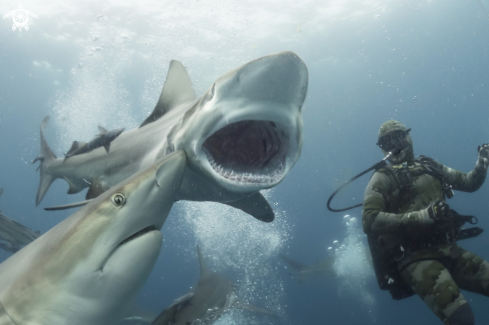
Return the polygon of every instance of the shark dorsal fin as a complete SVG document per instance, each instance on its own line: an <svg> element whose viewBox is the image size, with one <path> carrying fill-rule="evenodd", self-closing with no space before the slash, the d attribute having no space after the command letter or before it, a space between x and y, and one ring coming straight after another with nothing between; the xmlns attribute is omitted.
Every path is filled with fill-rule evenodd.
<svg viewBox="0 0 489 325"><path fill-rule="evenodd" d="M201 277L202 277L210 273L212 273L211 272L207 266L204 259L201 251L199 246L197 244L197 252L199 260Z"/></svg>
<svg viewBox="0 0 489 325"><path fill-rule="evenodd" d="M104 128L102 126L98 126L99 132L100 132L99 135L102 135L107 133L108 131Z"/></svg>
<svg viewBox="0 0 489 325"><path fill-rule="evenodd" d="M191 101L197 99L189 76L183 65L178 61L172 59L169 69L167 77L159 99L154 110L150 116L142 123L140 127L155 121L175 107L185 102Z"/></svg>
<svg viewBox="0 0 489 325"><path fill-rule="evenodd" d="M78 141L74 141L72 144L72 146L69 151L68 151L66 155L69 156L71 155L77 150L81 147L87 144L84 142Z"/></svg>

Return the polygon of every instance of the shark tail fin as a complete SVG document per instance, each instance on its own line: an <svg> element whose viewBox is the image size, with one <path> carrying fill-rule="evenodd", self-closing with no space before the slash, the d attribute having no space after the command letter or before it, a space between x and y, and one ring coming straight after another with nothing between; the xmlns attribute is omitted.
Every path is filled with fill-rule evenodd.
<svg viewBox="0 0 489 325"><path fill-rule="evenodd" d="M56 178L56 177L47 172L47 168L48 164L57 158L47 143L44 136L44 129L48 122L50 117L46 116L43 120L41 124L40 131L41 151L41 155L34 159L32 163L35 163L36 161L40 161L40 182L37 194L36 201L36 207L41 202L45 194L52 183Z"/></svg>
<svg viewBox="0 0 489 325"><path fill-rule="evenodd" d="M199 260L200 269L201 273L201 277L211 272L207 266L207 265L204 259L201 251L199 246L197 244L197 252Z"/></svg>

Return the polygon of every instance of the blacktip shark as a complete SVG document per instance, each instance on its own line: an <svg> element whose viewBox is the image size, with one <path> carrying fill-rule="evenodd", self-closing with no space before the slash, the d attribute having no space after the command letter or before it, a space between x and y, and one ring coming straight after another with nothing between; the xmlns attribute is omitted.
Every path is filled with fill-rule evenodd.
<svg viewBox="0 0 489 325"><path fill-rule="evenodd" d="M286 256L287 255L280 254L280 256L287 264L291 266L294 271L290 274L295 277L301 283L308 280L316 279L324 277L336 277L336 273L334 269L335 257L331 256L323 260L318 261L315 265L305 265L298 262Z"/></svg>
<svg viewBox="0 0 489 325"><path fill-rule="evenodd" d="M124 128L117 129L109 131L102 127L98 126L100 134L96 135L94 139L87 143L79 141L74 141L71 148L65 155L64 161L71 157L89 152L100 147L104 147L108 154L110 150L110 146L111 142L115 140L124 130Z"/></svg>
<svg viewBox="0 0 489 325"><path fill-rule="evenodd" d="M21 247L28 244L33 241L40 236L40 232L32 230L23 225L16 221L11 219L6 216L0 211L0 248L13 253L17 252ZM0 197L4 190L0 188Z"/></svg>
<svg viewBox="0 0 489 325"><path fill-rule="evenodd" d="M0 264L0 325L26 324L33 325L119 325L151 271L158 257L162 244L161 228L172 206L186 168L186 156L184 151L179 150L161 159L105 192L33 242Z"/></svg>
<svg viewBox="0 0 489 325"><path fill-rule="evenodd" d="M115 184L147 166L156 160L177 150L185 150L188 160L187 169L176 199L181 200L221 202L242 210L260 220L270 223L274 218L273 210L259 191L273 187L280 183L299 158L302 146L302 122L301 109L308 89L308 72L305 64L294 52L281 52L251 61L220 77L200 98L196 97L189 75L181 63L175 60L171 61L164 87L154 110L139 128L124 132L111 143L110 153L98 149L82 155L73 156L63 164L50 149L42 133L49 118L44 119L41 125L41 155L35 160L40 160L40 183L35 204L40 203L52 182L59 177L69 183L68 194L76 193L89 186L86 199L94 198Z"/></svg>
<svg viewBox="0 0 489 325"><path fill-rule="evenodd" d="M267 309L240 302L236 295L235 286L232 282L223 276L210 270L207 266L202 255L200 248L197 245L197 250L200 266L201 276L195 288L189 293L176 300L171 306L163 311L150 325L190 325L195 324L204 325L208 325L212 324L216 321L227 311L231 308L239 308L262 313L271 316L278 317L275 313Z"/></svg>

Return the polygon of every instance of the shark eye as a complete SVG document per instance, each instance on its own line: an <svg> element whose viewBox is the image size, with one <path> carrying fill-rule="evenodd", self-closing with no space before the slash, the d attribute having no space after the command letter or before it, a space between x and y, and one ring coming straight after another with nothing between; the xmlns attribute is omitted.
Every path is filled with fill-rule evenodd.
<svg viewBox="0 0 489 325"><path fill-rule="evenodd" d="M120 193L117 193L112 196L112 201L115 206L122 206L124 204L126 200L124 195Z"/></svg>

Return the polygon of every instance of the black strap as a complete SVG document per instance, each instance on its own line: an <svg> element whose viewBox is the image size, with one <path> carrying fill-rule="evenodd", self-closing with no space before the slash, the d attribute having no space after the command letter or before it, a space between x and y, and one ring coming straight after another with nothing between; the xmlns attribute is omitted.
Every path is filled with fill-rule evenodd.
<svg viewBox="0 0 489 325"><path fill-rule="evenodd" d="M461 229L455 236L455 240L457 241L471 238L479 236L483 231L484 230L478 227L473 227L471 228L465 229Z"/></svg>

